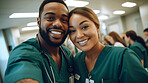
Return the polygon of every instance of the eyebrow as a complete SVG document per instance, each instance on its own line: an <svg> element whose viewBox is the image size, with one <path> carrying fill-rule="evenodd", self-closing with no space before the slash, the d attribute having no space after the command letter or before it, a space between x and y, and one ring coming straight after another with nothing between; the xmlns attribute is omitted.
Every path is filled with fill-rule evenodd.
<svg viewBox="0 0 148 83"><path fill-rule="evenodd" d="M82 21L79 25L81 25L85 22L89 22L86 20ZM73 28L73 26L69 26L68 28Z"/></svg>
<svg viewBox="0 0 148 83"><path fill-rule="evenodd" d="M84 24L82 23L87 22L89 21L85 20L83 21L78 25Z"/></svg>
<svg viewBox="0 0 148 83"><path fill-rule="evenodd" d="M49 15L47 14L55 15L56 15L56 14L52 12L48 12L43 16ZM67 17L68 17L68 15L62 14L62 16Z"/></svg>
<svg viewBox="0 0 148 83"><path fill-rule="evenodd" d="M55 15L55 13L49 12L48 12L43 16L49 15L47 14Z"/></svg>

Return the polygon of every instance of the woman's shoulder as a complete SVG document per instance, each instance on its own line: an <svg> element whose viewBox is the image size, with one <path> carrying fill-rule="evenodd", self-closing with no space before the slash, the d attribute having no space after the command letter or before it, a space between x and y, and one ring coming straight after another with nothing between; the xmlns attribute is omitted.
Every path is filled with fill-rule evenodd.
<svg viewBox="0 0 148 83"><path fill-rule="evenodd" d="M121 47L125 47L122 43L118 42L117 41L114 45L114 46Z"/></svg>

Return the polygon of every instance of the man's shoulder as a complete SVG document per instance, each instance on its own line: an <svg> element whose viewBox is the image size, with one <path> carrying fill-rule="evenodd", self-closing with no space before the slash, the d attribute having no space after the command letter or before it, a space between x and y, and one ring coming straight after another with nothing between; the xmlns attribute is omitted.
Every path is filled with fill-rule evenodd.
<svg viewBox="0 0 148 83"><path fill-rule="evenodd" d="M30 39L26 41L23 42L17 46L11 51L10 56L26 56L27 54L31 54L36 53L37 50L38 52L36 40L33 38L31 39Z"/></svg>
<svg viewBox="0 0 148 83"><path fill-rule="evenodd" d="M28 39L28 40L21 43L15 47L12 51L22 49L23 48L28 48L35 47L37 43L36 42L35 38L30 38L32 39ZM26 50L27 50L28 49L26 49Z"/></svg>

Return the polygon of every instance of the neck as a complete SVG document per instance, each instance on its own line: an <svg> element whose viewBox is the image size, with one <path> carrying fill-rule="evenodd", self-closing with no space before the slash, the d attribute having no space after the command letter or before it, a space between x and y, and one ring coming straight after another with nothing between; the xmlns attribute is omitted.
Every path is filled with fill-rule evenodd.
<svg viewBox="0 0 148 83"><path fill-rule="evenodd" d="M44 40L40 34L38 34L39 42L40 40L41 45L43 45L43 46L48 52L51 56L55 56L59 55L59 47L54 47L47 44L45 40Z"/></svg>
<svg viewBox="0 0 148 83"><path fill-rule="evenodd" d="M131 40L130 41L131 46L135 41Z"/></svg>
<svg viewBox="0 0 148 83"><path fill-rule="evenodd" d="M96 45L90 50L84 53L86 53L86 58L91 59L93 60L97 58L105 46L99 42L98 41L97 45Z"/></svg>

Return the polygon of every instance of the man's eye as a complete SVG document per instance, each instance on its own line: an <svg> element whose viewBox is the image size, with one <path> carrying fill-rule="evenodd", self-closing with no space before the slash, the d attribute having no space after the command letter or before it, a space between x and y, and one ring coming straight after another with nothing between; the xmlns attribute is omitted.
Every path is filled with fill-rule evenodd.
<svg viewBox="0 0 148 83"><path fill-rule="evenodd" d="M89 26L85 26L80 29L85 29Z"/></svg>
<svg viewBox="0 0 148 83"><path fill-rule="evenodd" d="M69 30L68 33L71 34L75 32L75 30Z"/></svg>
<svg viewBox="0 0 148 83"><path fill-rule="evenodd" d="M68 23L68 20L66 19L61 19L62 22L67 23Z"/></svg>
<svg viewBox="0 0 148 83"><path fill-rule="evenodd" d="M56 18L52 17L46 17L47 20L50 21L54 20Z"/></svg>

